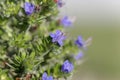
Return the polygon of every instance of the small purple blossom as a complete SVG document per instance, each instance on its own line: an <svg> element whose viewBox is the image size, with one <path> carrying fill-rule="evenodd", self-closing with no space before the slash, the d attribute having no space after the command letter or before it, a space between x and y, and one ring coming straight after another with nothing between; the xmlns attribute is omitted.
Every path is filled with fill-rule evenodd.
<svg viewBox="0 0 120 80"><path fill-rule="evenodd" d="M31 15L34 11L35 10L35 6L31 3L27 2L24 3L24 8L25 12L27 15Z"/></svg>
<svg viewBox="0 0 120 80"><path fill-rule="evenodd" d="M72 71L74 67L72 63L67 60L63 63L61 70L62 70L62 72L68 73Z"/></svg>
<svg viewBox="0 0 120 80"><path fill-rule="evenodd" d="M60 22L64 27L68 27L72 25L72 20L67 16L66 16L62 18Z"/></svg>
<svg viewBox="0 0 120 80"><path fill-rule="evenodd" d="M79 52L78 54L74 55L74 59L77 60L81 59L84 55L83 52Z"/></svg>
<svg viewBox="0 0 120 80"><path fill-rule="evenodd" d="M77 41L76 39L75 44L79 47L84 47L84 43L85 44L83 40L82 36L78 36Z"/></svg>
<svg viewBox="0 0 120 80"><path fill-rule="evenodd" d="M59 30L57 30L56 33L50 33L50 37L52 38L52 42L56 42L61 46L63 46L63 40L65 40L65 37L63 33Z"/></svg>
<svg viewBox="0 0 120 80"><path fill-rule="evenodd" d="M44 72L42 76L42 80L53 80L53 77L52 76L48 76L46 72Z"/></svg>
<svg viewBox="0 0 120 80"><path fill-rule="evenodd" d="M64 4L65 3L61 0L57 0L57 3L58 7L62 7Z"/></svg>

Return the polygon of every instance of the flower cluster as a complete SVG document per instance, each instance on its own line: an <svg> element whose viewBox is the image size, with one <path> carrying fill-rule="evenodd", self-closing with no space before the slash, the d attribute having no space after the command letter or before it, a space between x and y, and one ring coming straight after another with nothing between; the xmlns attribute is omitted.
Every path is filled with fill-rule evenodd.
<svg viewBox="0 0 120 80"><path fill-rule="evenodd" d="M68 34L69 33L65 30L74 24L73 23L75 19L68 16L60 17L59 19L59 23L57 19L56 21L56 17L58 14L58 9L62 7L66 3L62 0L27 0L27 3L26 0L8 0L6 4L6 1L1 1L0 4L0 9L3 11L0 11L1 15L0 16L0 26L2 26L0 29L0 76L0 80L55 80L61 78L66 78L70 76L72 72L73 73L76 66L77 62L83 58L84 54L82 50L84 50L89 44L90 39L89 38L86 42L81 35L74 39L69 38Z"/></svg>
<svg viewBox="0 0 120 80"><path fill-rule="evenodd" d="M31 15L34 11L35 9L35 5L31 3L27 2L25 2L24 7L25 12L27 15Z"/></svg>
<svg viewBox="0 0 120 80"><path fill-rule="evenodd" d="M74 55L74 59L77 60L81 59L81 57L82 59L84 55L83 52L79 52L78 54Z"/></svg>
<svg viewBox="0 0 120 80"><path fill-rule="evenodd" d="M70 20L68 16L65 16L65 18L64 16L62 20L61 18L61 23L63 26L68 27L72 25L72 21Z"/></svg>
<svg viewBox="0 0 120 80"><path fill-rule="evenodd" d="M61 70L66 73L70 73L73 69L74 67L72 63L70 61L66 60L63 64Z"/></svg>
<svg viewBox="0 0 120 80"><path fill-rule="evenodd" d="M53 80L53 77L51 76L47 76L47 73L45 71L42 76L42 80Z"/></svg>
<svg viewBox="0 0 120 80"><path fill-rule="evenodd" d="M55 2L56 4L57 2L58 7L62 7L64 4L65 3L61 0L54 0Z"/></svg>
<svg viewBox="0 0 120 80"><path fill-rule="evenodd" d="M63 33L59 30L57 30L56 33L51 33L50 36L52 39L53 44L55 42L56 42L61 46L63 46L63 40L65 40L65 37Z"/></svg>
<svg viewBox="0 0 120 80"><path fill-rule="evenodd" d="M78 36L77 41L76 39L75 44L79 47L83 47L84 46L84 42L81 36Z"/></svg>

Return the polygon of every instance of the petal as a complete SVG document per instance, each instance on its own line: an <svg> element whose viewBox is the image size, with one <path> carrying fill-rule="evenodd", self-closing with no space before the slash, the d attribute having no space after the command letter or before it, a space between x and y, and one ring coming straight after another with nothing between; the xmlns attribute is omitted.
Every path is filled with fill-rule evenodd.
<svg viewBox="0 0 120 80"><path fill-rule="evenodd" d="M82 36L78 36L78 40L81 41L83 41Z"/></svg>
<svg viewBox="0 0 120 80"><path fill-rule="evenodd" d="M70 20L68 16L66 16L61 20L61 24L66 27L71 26L72 23L71 18Z"/></svg>
<svg viewBox="0 0 120 80"><path fill-rule="evenodd" d="M60 40L59 39L58 44L61 46L63 46L63 42Z"/></svg>
<svg viewBox="0 0 120 80"><path fill-rule="evenodd" d="M32 3L26 2L24 4L24 9L26 14L29 15L33 13L35 8L35 7Z"/></svg>
<svg viewBox="0 0 120 80"><path fill-rule="evenodd" d="M67 60L63 63L62 67L62 71L66 73L68 73L72 71L74 67L72 63Z"/></svg>
<svg viewBox="0 0 120 80"><path fill-rule="evenodd" d="M53 80L53 77L52 76L48 76L47 79L48 80Z"/></svg>
<svg viewBox="0 0 120 80"><path fill-rule="evenodd" d="M56 30L56 35L58 36L62 35L62 32L60 30Z"/></svg>
<svg viewBox="0 0 120 80"><path fill-rule="evenodd" d="M74 56L74 59L77 60L83 57L84 56L82 52L79 52L78 54Z"/></svg>
<svg viewBox="0 0 120 80"><path fill-rule="evenodd" d="M76 45L78 45L78 47L83 47L84 46L84 42L82 38L82 36L78 36L77 40L75 42Z"/></svg>
<svg viewBox="0 0 120 80"><path fill-rule="evenodd" d="M52 42L56 42L56 38L55 40L53 37Z"/></svg>
<svg viewBox="0 0 120 80"><path fill-rule="evenodd" d="M46 80L47 78L47 73L45 71L42 76L42 80Z"/></svg>
<svg viewBox="0 0 120 80"><path fill-rule="evenodd" d="M71 26L72 23L70 21L66 21L64 24L65 27Z"/></svg>
<svg viewBox="0 0 120 80"><path fill-rule="evenodd" d="M50 37L52 37L52 38L56 36L54 35L56 34L50 33Z"/></svg>

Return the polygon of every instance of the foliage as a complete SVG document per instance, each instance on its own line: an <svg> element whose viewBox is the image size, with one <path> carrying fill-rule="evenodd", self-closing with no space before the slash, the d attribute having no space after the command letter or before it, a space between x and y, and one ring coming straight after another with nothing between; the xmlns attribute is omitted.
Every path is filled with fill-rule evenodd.
<svg viewBox="0 0 120 80"><path fill-rule="evenodd" d="M63 21L57 20L56 18L59 12L58 9L62 6L62 2L60 5L61 0L4 0L0 1L0 80L43 80L42 76L45 71L48 75L52 75L54 79L62 78L66 78L71 75L73 71L68 71L71 73L63 73L65 72L61 70L61 68L65 60L69 60L74 65L76 64L76 60L75 60L73 55L77 53L82 47L81 45L81 48L76 45L73 39L69 38L66 32L65 31L63 24L62 26ZM61 31L60 37L56 40L58 41L52 41L53 36L52 38L50 35L51 33L55 33L57 29ZM34 10L28 14L26 11L31 11L31 9L27 4L27 8L26 9L25 5L26 2L35 6L36 7L32 9ZM62 46L58 43L61 36L62 35L66 36L65 40L63 41ZM64 22L69 22L65 24L71 24L69 20ZM67 67L69 67L68 64ZM50 79L45 79L48 80Z"/></svg>

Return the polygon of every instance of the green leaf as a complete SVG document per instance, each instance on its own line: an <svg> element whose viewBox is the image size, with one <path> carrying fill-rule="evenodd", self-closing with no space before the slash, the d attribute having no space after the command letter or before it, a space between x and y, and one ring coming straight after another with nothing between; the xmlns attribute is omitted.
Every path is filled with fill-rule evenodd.
<svg viewBox="0 0 120 80"><path fill-rule="evenodd" d="M34 51L30 53L30 58L33 59L35 58L35 52Z"/></svg>

